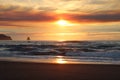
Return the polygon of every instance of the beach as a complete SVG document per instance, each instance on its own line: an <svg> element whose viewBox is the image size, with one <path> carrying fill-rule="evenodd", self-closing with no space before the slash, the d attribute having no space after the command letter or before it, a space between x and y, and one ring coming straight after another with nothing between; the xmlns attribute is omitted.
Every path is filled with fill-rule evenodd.
<svg viewBox="0 0 120 80"><path fill-rule="evenodd" d="M4 61L0 61L0 80L120 80L120 65L110 65L106 64L108 65L102 64L59 64L45 63L41 63L25 62L20 62Z"/></svg>

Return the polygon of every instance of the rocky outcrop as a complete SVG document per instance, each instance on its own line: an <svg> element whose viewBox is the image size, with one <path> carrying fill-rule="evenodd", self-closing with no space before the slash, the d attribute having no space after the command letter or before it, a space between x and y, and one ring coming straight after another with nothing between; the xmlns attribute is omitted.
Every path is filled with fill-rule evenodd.
<svg viewBox="0 0 120 80"><path fill-rule="evenodd" d="M9 36L3 35L5 34L0 34L0 40L11 40L13 39Z"/></svg>

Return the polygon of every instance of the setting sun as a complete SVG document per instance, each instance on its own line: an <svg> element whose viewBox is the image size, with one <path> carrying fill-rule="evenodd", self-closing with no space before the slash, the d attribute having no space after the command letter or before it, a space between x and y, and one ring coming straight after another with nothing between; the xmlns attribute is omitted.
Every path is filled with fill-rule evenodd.
<svg viewBox="0 0 120 80"><path fill-rule="evenodd" d="M57 21L57 24L60 26L70 26L71 25L68 21L64 20L61 20Z"/></svg>

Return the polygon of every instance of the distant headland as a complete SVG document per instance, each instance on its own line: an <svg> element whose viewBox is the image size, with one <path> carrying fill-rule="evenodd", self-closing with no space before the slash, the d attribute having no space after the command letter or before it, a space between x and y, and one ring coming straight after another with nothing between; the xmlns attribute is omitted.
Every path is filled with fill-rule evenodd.
<svg viewBox="0 0 120 80"><path fill-rule="evenodd" d="M12 38L11 37L4 34L0 34L0 40L12 40Z"/></svg>

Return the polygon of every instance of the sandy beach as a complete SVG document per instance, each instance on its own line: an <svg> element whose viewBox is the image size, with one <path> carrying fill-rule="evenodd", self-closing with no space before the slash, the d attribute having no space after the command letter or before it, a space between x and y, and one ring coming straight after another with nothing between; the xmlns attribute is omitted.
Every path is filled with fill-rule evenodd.
<svg viewBox="0 0 120 80"><path fill-rule="evenodd" d="M120 80L120 65L102 65L96 64L98 65L92 64L57 64L41 63L19 62L12 62L4 61L0 61L0 80Z"/></svg>

